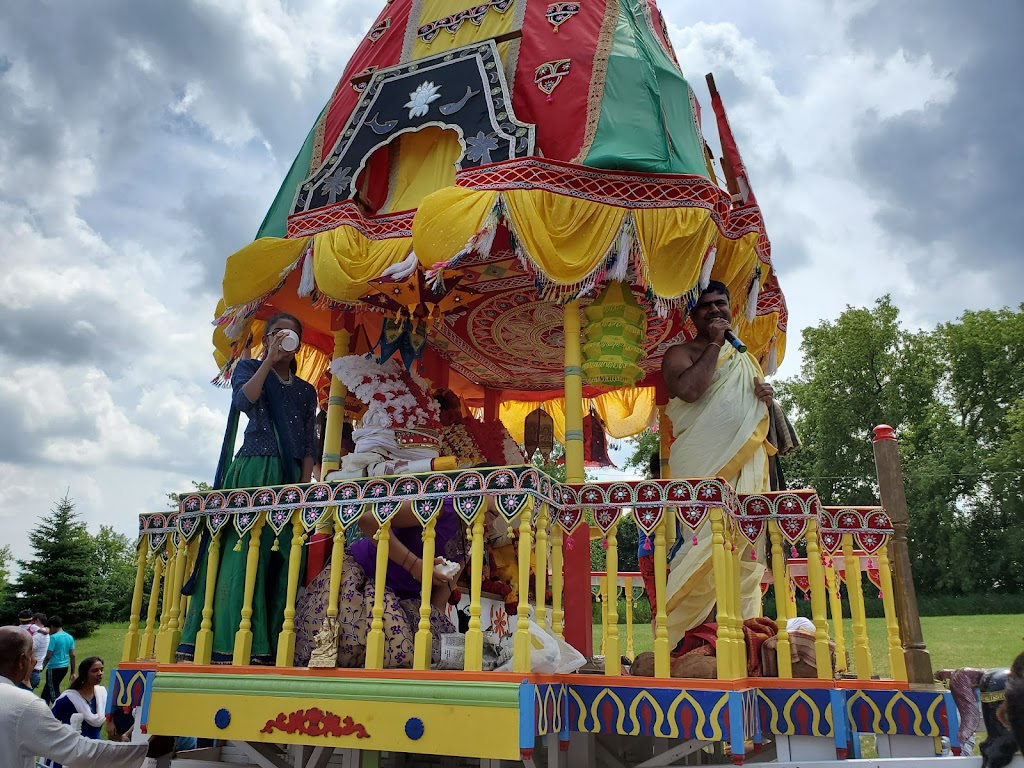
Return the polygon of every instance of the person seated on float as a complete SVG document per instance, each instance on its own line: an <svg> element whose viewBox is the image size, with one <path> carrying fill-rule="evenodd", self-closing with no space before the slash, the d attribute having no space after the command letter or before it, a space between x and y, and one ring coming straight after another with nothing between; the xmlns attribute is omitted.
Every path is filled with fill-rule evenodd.
<svg viewBox="0 0 1024 768"><path fill-rule="evenodd" d="M297 376L296 354L302 339L302 325L296 317L280 312L266 321L261 359L240 359L231 375L233 419L239 411L249 417L241 448L222 474L218 467L218 489L235 489L310 482L316 444L315 424L317 399L314 387ZM251 659L234 660L242 664L273 664L282 623L287 593L287 560L293 531L288 525L277 538L267 525L262 530L251 621L253 637ZM248 534L244 542L229 522L222 531L221 558L216 584L213 611L213 663L233 663L234 640L241 618L246 570ZM209 550L204 546L182 594L199 596L191 600L184 621L178 660L194 659L195 640L202 623Z"/></svg>
<svg viewBox="0 0 1024 768"><path fill-rule="evenodd" d="M328 475L328 480L425 472L440 468L455 469L454 460L438 464L440 423L437 404L425 389L427 383L392 359L382 365L364 357L350 356L332 362L332 372L342 380L353 395L368 407L360 425L352 431L356 450L342 458L342 470ZM445 561L456 564L460 572L466 561L465 533L451 499L445 499L435 521L435 562L423 563L422 524L408 503L401 504L389 521L389 561L384 583L385 668L411 667L413 659L414 637L418 627L422 579L429 578L433 584L430 620L433 639L432 660L439 659L439 635L457 632L443 611L459 575L445 572ZM363 667L376 589L375 579L378 524L370 510L365 508L357 524L367 537L354 543L344 554L336 627L325 621L330 600L331 563L327 564L310 584L297 606L298 621L296 663L321 666L337 647L336 664L343 667Z"/></svg>

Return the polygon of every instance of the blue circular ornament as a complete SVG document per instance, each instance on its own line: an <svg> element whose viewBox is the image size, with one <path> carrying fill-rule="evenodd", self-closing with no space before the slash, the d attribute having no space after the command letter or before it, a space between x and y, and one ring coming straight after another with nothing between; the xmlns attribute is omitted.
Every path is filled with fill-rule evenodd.
<svg viewBox="0 0 1024 768"><path fill-rule="evenodd" d="M425 729L423 721L418 718L415 717L408 719L405 725L405 732L408 738L415 741L420 739L424 734Z"/></svg>
<svg viewBox="0 0 1024 768"><path fill-rule="evenodd" d="M221 708L216 712L214 720L217 728L222 730L227 728L231 721L231 712L225 708Z"/></svg>

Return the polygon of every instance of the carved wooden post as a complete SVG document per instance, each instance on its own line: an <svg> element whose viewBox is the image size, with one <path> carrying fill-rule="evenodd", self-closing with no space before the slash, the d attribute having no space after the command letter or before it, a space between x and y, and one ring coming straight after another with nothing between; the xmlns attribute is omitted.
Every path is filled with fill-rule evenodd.
<svg viewBox="0 0 1024 768"><path fill-rule="evenodd" d="M888 551L895 573L894 593L909 682L913 684L933 684L934 678L930 656L924 643L912 574L907 542L907 530L909 514L897 442L893 429L885 424L874 428L874 456L882 506L887 510L893 524L894 534Z"/></svg>

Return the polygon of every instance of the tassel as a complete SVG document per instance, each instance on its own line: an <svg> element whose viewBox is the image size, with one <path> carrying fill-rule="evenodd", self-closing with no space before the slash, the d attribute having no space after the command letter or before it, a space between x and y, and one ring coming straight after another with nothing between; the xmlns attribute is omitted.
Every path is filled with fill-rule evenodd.
<svg viewBox="0 0 1024 768"><path fill-rule="evenodd" d="M575 546L574 540L571 535L565 539L564 546L566 550L573 550Z"/></svg>
<svg viewBox="0 0 1024 768"><path fill-rule="evenodd" d="M880 589L877 596L879 600L884 598L883 592Z"/></svg>
<svg viewBox="0 0 1024 768"><path fill-rule="evenodd" d="M745 309L745 317L748 323L753 323L756 318L757 310L757 302L759 294L760 278L760 267L756 271L748 292L747 301Z"/></svg>
<svg viewBox="0 0 1024 768"><path fill-rule="evenodd" d="M275 534L275 538L272 546L271 551L275 552L279 551L279 540L277 536Z"/></svg>
<svg viewBox="0 0 1024 768"><path fill-rule="evenodd" d="M868 569L870 570L875 568L875 564L873 558L869 558L867 564Z"/></svg>
<svg viewBox="0 0 1024 768"><path fill-rule="evenodd" d="M804 592L803 595L803 600L805 601L809 601L809 592Z"/></svg>
<svg viewBox="0 0 1024 768"><path fill-rule="evenodd" d="M602 541L602 548L606 550L609 548L609 544L607 538L603 538Z"/></svg>
<svg viewBox="0 0 1024 768"><path fill-rule="evenodd" d="M234 552L241 552L242 550L242 541L241 537L240 537L233 549Z"/></svg>
<svg viewBox="0 0 1024 768"><path fill-rule="evenodd" d="M790 555L793 559L799 557L799 553L795 545L791 545Z"/></svg>
<svg viewBox="0 0 1024 768"><path fill-rule="evenodd" d="M493 222L484 230L476 247L477 253L486 258L490 257L491 252L496 235L497 229L497 217L495 216Z"/></svg>
<svg viewBox="0 0 1024 768"><path fill-rule="evenodd" d="M777 373L778 368L777 349L777 345L773 342L768 354L765 365L765 375L772 376Z"/></svg>
<svg viewBox="0 0 1024 768"><path fill-rule="evenodd" d="M698 543L698 539L695 533L692 538L692 545L697 547Z"/></svg>
<svg viewBox="0 0 1024 768"><path fill-rule="evenodd" d="M709 249L705 257L699 279L699 287L701 291L706 289L710 281L713 268L715 264L717 253L717 246L713 244Z"/></svg>
<svg viewBox="0 0 1024 768"><path fill-rule="evenodd" d="M617 281L625 280L629 261L628 257L631 250L632 234L629 224L630 220L627 216L619 232L615 255L608 276L610 280Z"/></svg>
<svg viewBox="0 0 1024 768"><path fill-rule="evenodd" d="M652 543L651 539L649 535L645 535L644 545L645 549L649 549L652 547Z"/></svg>
<svg viewBox="0 0 1024 768"><path fill-rule="evenodd" d="M751 558L749 558L753 561L757 561L758 557L757 556L756 550L752 549L751 552Z"/></svg>
<svg viewBox="0 0 1024 768"><path fill-rule="evenodd" d="M315 288L313 264L313 241L311 237L308 246L302 258L302 269L300 281L297 293L301 297L307 297L311 295Z"/></svg>

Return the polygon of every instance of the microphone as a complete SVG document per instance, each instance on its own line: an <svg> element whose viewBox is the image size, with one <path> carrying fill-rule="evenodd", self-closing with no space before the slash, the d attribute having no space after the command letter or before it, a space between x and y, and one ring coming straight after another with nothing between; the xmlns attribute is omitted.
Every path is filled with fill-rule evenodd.
<svg viewBox="0 0 1024 768"><path fill-rule="evenodd" d="M743 353L747 352L747 347L730 329L725 331L724 336L725 340L731 344L738 352Z"/></svg>

